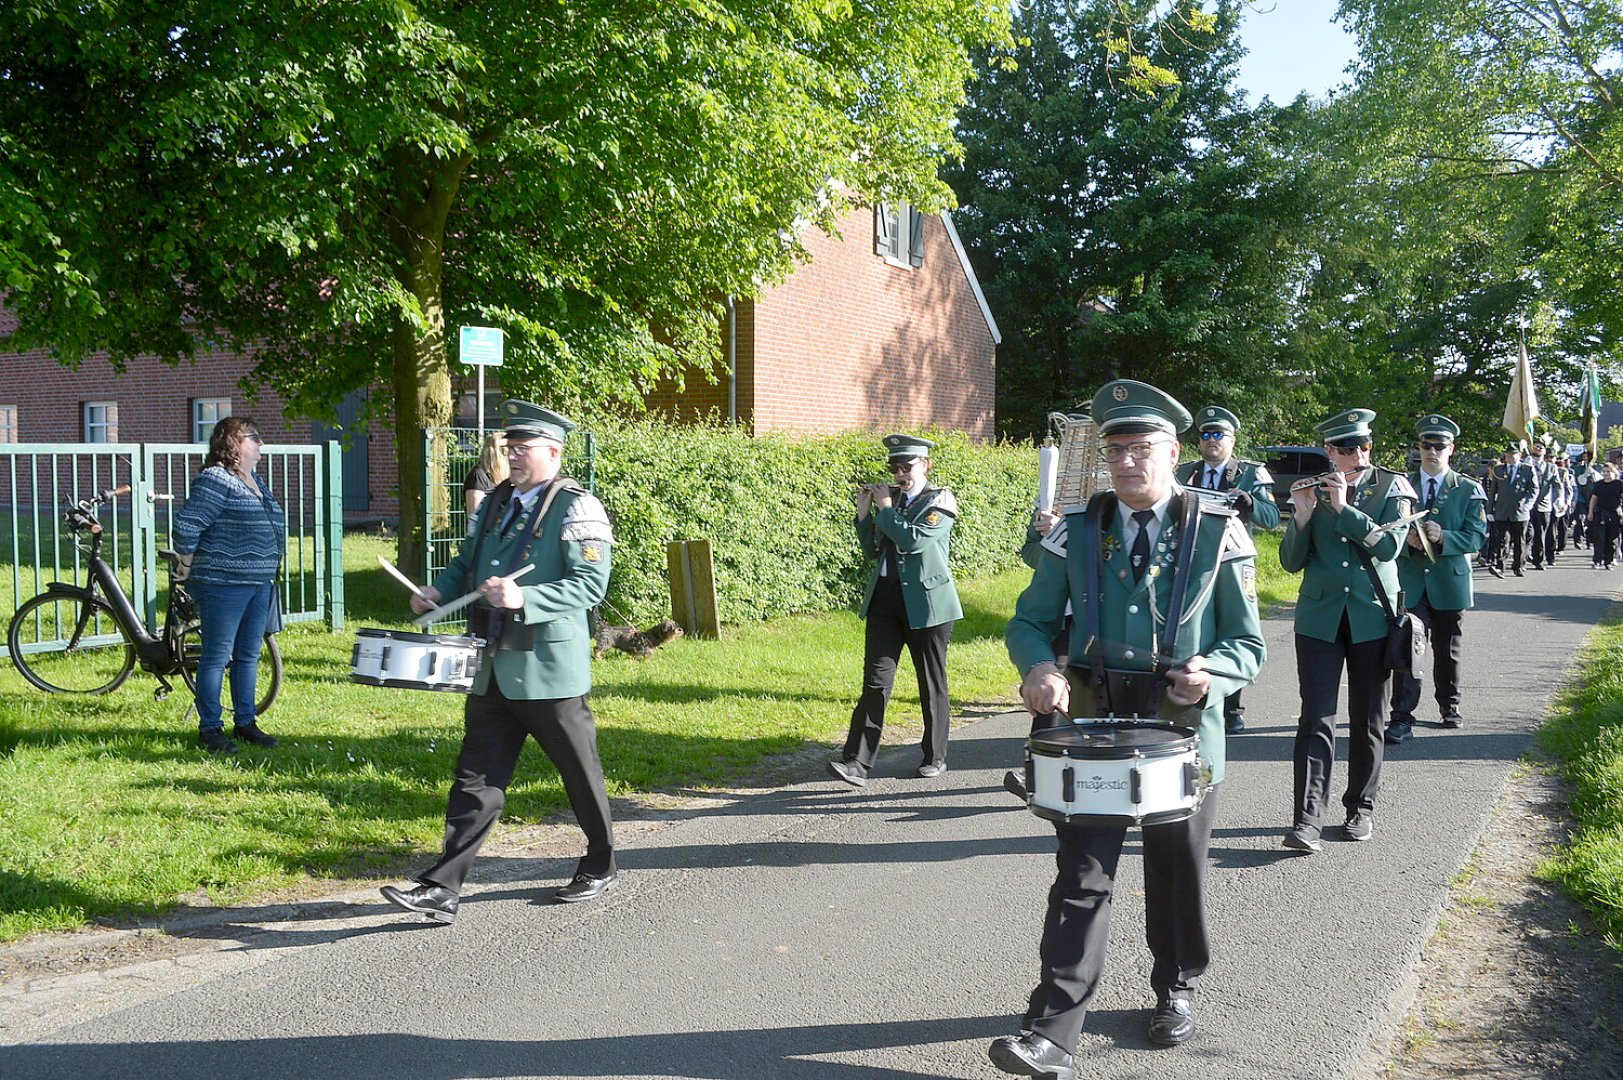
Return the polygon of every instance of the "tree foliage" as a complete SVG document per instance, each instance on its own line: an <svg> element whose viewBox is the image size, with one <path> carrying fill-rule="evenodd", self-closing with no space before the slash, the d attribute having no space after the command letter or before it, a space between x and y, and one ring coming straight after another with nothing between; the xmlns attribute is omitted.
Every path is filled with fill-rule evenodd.
<svg viewBox="0 0 1623 1080"><path fill-rule="evenodd" d="M1291 391L1277 381L1293 283L1305 272L1306 255L1295 238L1311 215L1313 192L1284 150L1299 109L1250 108L1234 90L1237 4L1224 1L1208 14L1195 2L1170 5L1035 0L1015 14L1016 49L990 53L959 127L966 158L950 176L964 208L956 216L1006 336L1000 351L999 426L1008 435L1040 432L1046 412L1085 400L1107 378L1125 374L1158 384L1194 405L1209 400L1245 404L1241 411L1263 422L1290 412ZM1143 94L1116 77L1120 56L1107 46L1131 14L1136 54L1177 77Z"/></svg>
<svg viewBox="0 0 1623 1080"><path fill-rule="evenodd" d="M304 413L330 413L345 391L386 383L402 458L403 562L415 565L419 430L451 419L446 326L495 323L510 331L504 385L570 408L632 401L661 374L713 359L721 298L750 295L791 269L805 225L830 225L848 200L888 196L938 208L951 197L935 172L956 146L951 128L974 48L1006 38L1008 13L996 0L509 0L485 3L283 0L29 0L0 7L0 130L9 141L0 195L24 208L0 233L0 260L22 328L12 345L46 344L69 363L85 354L186 356L204 342L258 350L258 374Z"/></svg>

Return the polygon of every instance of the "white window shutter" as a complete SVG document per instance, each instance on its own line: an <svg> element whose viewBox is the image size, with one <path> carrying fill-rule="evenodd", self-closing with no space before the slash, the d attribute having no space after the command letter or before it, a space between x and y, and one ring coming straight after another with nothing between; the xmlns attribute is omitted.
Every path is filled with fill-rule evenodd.
<svg viewBox="0 0 1623 1080"><path fill-rule="evenodd" d="M910 265L915 268L921 266L924 258L924 216L917 208L909 207L909 236L908 259Z"/></svg>
<svg viewBox="0 0 1623 1080"><path fill-rule="evenodd" d="M893 206L882 202L875 207L874 215L875 229L875 254L882 256L894 256L896 249L896 226Z"/></svg>

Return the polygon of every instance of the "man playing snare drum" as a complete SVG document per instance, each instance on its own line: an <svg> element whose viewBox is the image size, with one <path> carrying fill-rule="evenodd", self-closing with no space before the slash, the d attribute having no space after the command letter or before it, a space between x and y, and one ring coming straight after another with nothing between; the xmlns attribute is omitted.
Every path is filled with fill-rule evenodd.
<svg viewBox="0 0 1623 1080"><path fill-rule="evenodd" d="M602 504L572 480L559 476L563 442L573 422L527 401L503 402L510 476L481 503L472 533L435 584L410 600L413 610L424 614L445 595L482 594L470 617L471 632L489 642L465 707L464 734L448 803L443 855L408 891L386 885L381 892L391 903L445 924L454 920L462 884L481 845L503 809L507 787L527 738L534 737L555 765L587 845L573 880L554 895L562 903L598 898L616 884L611 815L597 746L595 718L588 703L592 641L586 611L603 600L609 580L612 533ZM528 563L534 570L517 574Z"/></svg>
<svg viewBox="0 0 1623 1080"><path fill-rule="evenodd" d="M1033 715L1062 709L1074 717L1151 715L1197 732L1199 754L1210 766L1212 783L1194 816L1143 828L1146 921L1156 1005L1147 1030L1150 1043L1177 1046L1194 1034L1194 990L1210 959L1202 877L1225 764L1223 700L1255 677L1266 655L1256 602L1255 551L1244 524L1232 509L1206 504L1174 482L1179 434L1191 425L1191 415L1180 403L1151 385L1119 379L1100 388L1092 406L1114 490L1096 495L1085 512L1073 512L1043 540L1045 550L1006 630L1009 655L1023 675L1021 698ZM1009 1074L1071 1080L1076 1074L1074 1055L1086 1011L1104 967L1112 892L1127 828L1056 823L1058 873L1049 897L1040 950L1041 977L1025 1011L1021 1035L996 1039L988 1052L993 1063ZM1051 644L1070 600L1075 614L1067 670L1058 667Z"/></svg>

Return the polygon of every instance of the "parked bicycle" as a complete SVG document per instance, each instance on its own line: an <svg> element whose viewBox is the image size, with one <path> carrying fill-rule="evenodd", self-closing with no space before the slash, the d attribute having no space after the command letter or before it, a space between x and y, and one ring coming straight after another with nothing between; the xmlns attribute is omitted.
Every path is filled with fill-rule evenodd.
<svg viewBox="0 0 1623 1080"><path fill-rule="evenodd" d="M126 485L70 505L64 517L87 561L88 573L84 586L56 581L17 608L6 637L9 653L19 672L34 686L51 693L106 694L122 686L137 665L158 679L153 698L162 702L173 689L169 678L178 674L194 694L201 647L200 622L196 602L181 583L171 580L163 625L155 634L141 620L111 565L100 556L104 533L96 510L131 489ZM274 634L266 634L261 657L257 714L263 715L275 700L282 681L283 661ZM179 561L176 551L158 551L172 575Z"/></svg>

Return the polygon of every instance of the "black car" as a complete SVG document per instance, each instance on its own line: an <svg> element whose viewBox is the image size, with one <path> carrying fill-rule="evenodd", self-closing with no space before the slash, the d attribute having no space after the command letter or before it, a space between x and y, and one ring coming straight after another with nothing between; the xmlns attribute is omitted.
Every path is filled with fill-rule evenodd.
<svg viewBox="0 0 1623 1080"><path fill-rule="evenodd" d="M1321 475L1331 470L1328 453L1320 446L1274 446L1261 448L1261 458L1272 477L1276 502L1283 508L1289 502L1291 485L1300 480Z"/></svg>

